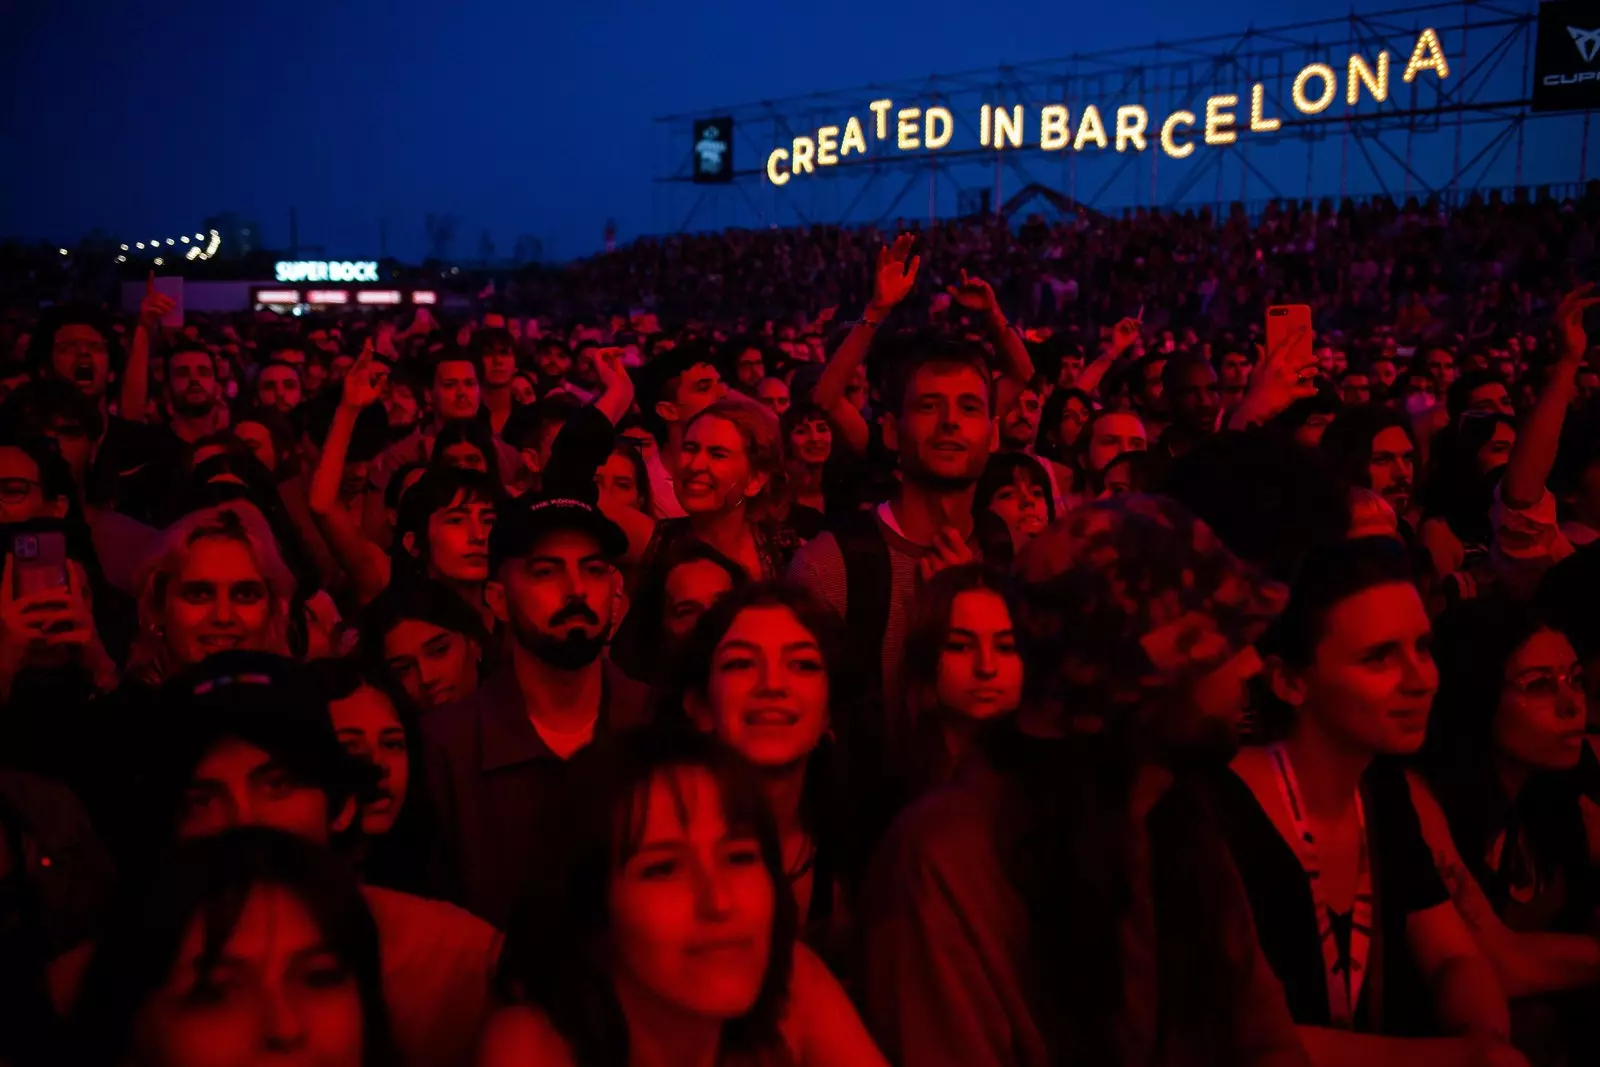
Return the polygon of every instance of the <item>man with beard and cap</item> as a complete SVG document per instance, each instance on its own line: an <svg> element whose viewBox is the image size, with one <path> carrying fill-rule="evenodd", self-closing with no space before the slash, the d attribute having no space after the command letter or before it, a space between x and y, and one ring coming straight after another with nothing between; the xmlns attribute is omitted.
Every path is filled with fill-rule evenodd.
<svg viewBox="0 0 1600 1067"><path fill-rule="evenodd" d="M1257 946L1247 901L1225 844L1202 803L1195 771L1223 767L1238 744L1247 682L1262 666L1252 642L1285 604L1285 590L1234 558L1207 527L1168 499L1131 495L1077 509L1031 542L1016 561L1022 601L1014 623L1026 665L1025 697L1014 724L995 728L951 788L929 795L902 814L878 850L863 893L860 915L867 940L864 991L868 1022L891 1062L925 1065L1176 1064L1306 1064L1282 992Z"/></svg>
<svg viewBox="0 0 1600 1067"><path fill-rule="evenodd" d="M588 501L563 497L527 498L498 515L489 540L489 576L483 596L505 635L501 669L471 696L422 719L428 773L439 816L441 877L448 897L503 928L522 885L537 863L538 821L551 803L571 757L598 737L645 719L649 689L625 677L603 653L614 628L618 588L615 562L628 550L625 534Z"/></svg>

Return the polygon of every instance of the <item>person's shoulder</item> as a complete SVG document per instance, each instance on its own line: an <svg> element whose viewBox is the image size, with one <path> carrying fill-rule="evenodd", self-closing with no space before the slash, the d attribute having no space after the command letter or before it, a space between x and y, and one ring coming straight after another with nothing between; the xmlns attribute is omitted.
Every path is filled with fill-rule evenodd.
<svg viewBox="0 0 1600 1067"><path fill-rule="evenodd" d="M570 1046L543 1011L526 1005L511 1005L495 1011L486 1022L481 1036L476 1063L478 1067L520 1067L524 1064L538 1064L542 1067L575 1067L576 1062Z"/></svg>
<svg viewBox="0 0 1600 1067"><path fill-rule="evenodd" d="M362 892L380 930L391 930L405 933L409 938L423 933L430 942L456 946L468 950L490 952L495 950L500 940L499 931L485 920L451 903L372 885L362 885Z"/></svg>
<svg viewBox="0 0 1600 1067"><path fill-rule="evenodd" d="M1005 795L1005 785L1000 777L991 773L976 777L964 778L926 794L910 805L893 821L880 846L880 858L895 867L957 872L972 866L974 852L996 848L997 815Z"/></svg>

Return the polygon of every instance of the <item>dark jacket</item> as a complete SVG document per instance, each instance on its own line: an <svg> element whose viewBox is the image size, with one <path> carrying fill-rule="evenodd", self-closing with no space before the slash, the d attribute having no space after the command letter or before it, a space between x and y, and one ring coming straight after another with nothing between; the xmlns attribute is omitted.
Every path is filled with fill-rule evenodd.
<svg viewBox="0 0 1600 1067"><path fill-rule="evenodd" d="M538 828L566 773L567 763L552 752L527 718L516 678L509 666L485 682L473 696L424 717L421 721L430 791L438 816L437 883L448 898L503 929L523 887L538 861ZM604 686L595 740L619 729L642 723L648 715L650 691L604 660Z"/></svg>

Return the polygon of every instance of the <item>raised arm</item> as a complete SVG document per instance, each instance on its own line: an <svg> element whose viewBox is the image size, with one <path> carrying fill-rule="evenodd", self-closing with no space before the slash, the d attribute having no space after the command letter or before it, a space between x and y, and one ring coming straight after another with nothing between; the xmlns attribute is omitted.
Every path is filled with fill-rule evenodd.
<svg viewBox="0 0 1600 1067"><path fill-rule="evenodd" d="M1124 318L1115 325L1111 342L1100 355L1086 366L1076 379L1075 386L1091 396L1098 395L1098 388L1103 378L1139 336L1141 327L1139 320L1132 318Z"/></svg>
<svg viewBox="0 0 1600 1067"><path fill-rule="evenodd" d="M1544 495L1546 481L1556 457L1565 416L1576 392L1575 377L1585 355L1588 343L1583 323L1585 309L1600 303L1600 297L1587 296L1594 286L1587 283L1565 296L1556 310L1557 357L1549 372L1549 376L1532 410L1519 428L1501 487L1501 500L1508 508L1531 509Z"/></svg>
<svg viewBox="0 0 1600 1067"><path fill-rule="evenodd" d="M1021 335L1010 327L990 285L984 280L962 270L960 283L946 288L952 300L965 308L982 313L1002 363L1002 369L1007 379L1024 387L1031 382L1035 371L1031 356Z"/></svg>
<svg viewBox="0 0 1600 1067"><path fill-rule="evenodd" d="M365 603L377 595L388 583L391 574L388 556L362 532L358 523L350 517L338 498L346 457L356 423L362 411L378 399L389 371L374 359L369 346L343 379L341 400L335 413L312 479L308 501L314 518L330 550L352 580L358 602Z"/></svg>
<svg viewBox="0 0 1600 1067"><path fill-rule="evenodd" d="M146 292L141 302L140 311L124 368L119 399L120 414L123 419L141 423L146 421L148 402L149 362L152 332L159 328L162 318L172 310L176 303L171 298L155 290L154 283L155 275L153 269L148 275Z"/></svg>
<svg viewBox="0 0 1600 1067"><path fill-rule="evenodd" d="M873 294L860 319L829 360L812 395L812 401L826 413L830 423L845 445L856 454L866 453L869 437L867 423L845 397L850 383L867 355L880 324L913 287L920 265L920 256L910 256L916 238L910 234L901 234L891 246L880 248L874 279Z"/></svg>
<svg viewBox="0 0 1600 1067"><path fill-rule="evenodd" d="M1228 417L1228 429L1240 430L1266 422L1286 409L1297 400L1316 395L1317 389L1315 378L1316 363L1313 355L1309 362L1295 357L1296 343L1301 339L1303 328L1289 333L1270 351L1266 352L1252 373L1243 399Z"/></svg>

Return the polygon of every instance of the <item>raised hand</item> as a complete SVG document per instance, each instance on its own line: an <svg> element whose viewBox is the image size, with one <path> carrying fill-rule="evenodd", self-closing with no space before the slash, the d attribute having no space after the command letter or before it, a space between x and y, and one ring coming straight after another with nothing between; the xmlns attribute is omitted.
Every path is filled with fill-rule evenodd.
<svg viewBox="0 0 1600 1067"><path fill-rule="evenodd" d="M961 272L959 284L948 286L947 291L953 301L963 307L988 314L992 314L998 311L998 303L990 285L982 278L971 276L963 269Z"/></svg>
<svg viewBox="0 0 1600 1067"><path fill-rule="evenodd" d="M389 374L388 369L375 360L370 339L358 359L352 366L343 381L341 405L357 410L363 409L380 399Z"/></svg>
<svg viewBox="0 0 1600 1067"><path fill-rule="evenodd" d="M393 322L382 322L377 327L373 350L378 356L391 362L398 362L399 357L398 350L395 344L396 330Z"/></svg>
<svg viewBox="0 0 1600 1067"><path fill-rule="evenodd" d="M886 313L904 299L914 285L920 265L920 256L910 256L916 237L912 234L900 234L891 246L880 248L874 279L874 290L870 306L881 313Z"/></svg>
<svg viewBox="0 0 1600 1067"><path fill-rule="evenodd" d="M1301 326L1283 337L1263 358L1252 374L1244 399L1235 415L1250 421L1264 421L1273 417L1298 400L1317 395L1316 375L1318 365L1314 353L1307 347L1299 357L1295 353L1308 328Z"/></svg>
<svg viewBox="0 0 1600 1067"><path fill-rule="evenodd" d="M1112 344L1113 354L1120 355L1131 347L1141 336L1142 324L1139 319L1131 317L1125 317L1112 328Z"/></svg>
<svg viewBox="0 0 1600 1067"><path fill-rule="evenodd" d="M176 304L174 299L155 290L155 273L152 269L148 274L145 294L141 301L139 313L139 323L147 329L153 329L159 326L163 318L175 308Z"/></svg>
<svg viewBox="0 0 1600 1067"><path fill-rule="evenodd" d="M927 581L942 570L974 562L973 553L960 533L951 527L944 527L936 536L930 550L919 559L919 571L923 581Z"/></svg>
<svg viewBox="0 0 1600 1067"><path fill-rule="evenodd" d="M1595 288L1594 283L1586 283L1565 295L1555 311L1555 323L1559 344L1559 358L1566 362L1577 362L1583 358L1588 348L1588 340L1583 321L1584 312L1589 308L1600 304L1600 296L1588 296Z"/></svg>

